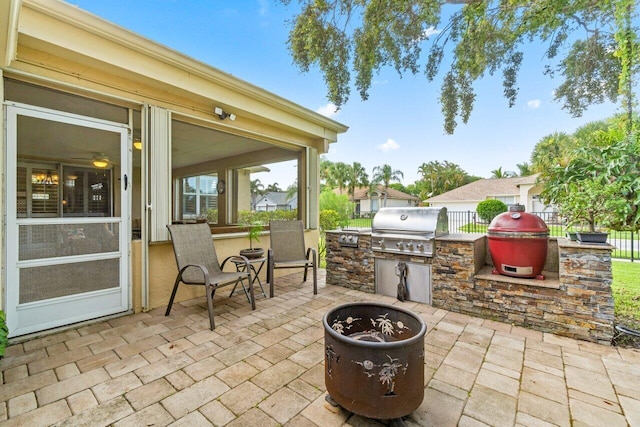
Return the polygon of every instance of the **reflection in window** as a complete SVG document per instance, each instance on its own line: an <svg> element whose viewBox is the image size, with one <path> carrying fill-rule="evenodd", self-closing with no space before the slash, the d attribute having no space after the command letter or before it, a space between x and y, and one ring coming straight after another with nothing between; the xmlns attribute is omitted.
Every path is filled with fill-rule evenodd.
<svg viewBox="0 0 640 427"><path fill-rule="evenodd" d="M64 173L63 200L62 200L64 216L101 216L108 217L112 216L111 207L111 170L107 169L98 169L64 166Z"/></svg>
<svg viewBox="0 0 640 427"><path fill-rule="evenodd" d="M218 193L216 188L218 180L217 174L209 174L182 178L181 183L182 205L182 220L197 219L205 219L210 223L218 223Z"/></svg>
<svg viewBox="0 0 640 427"><path fill-rule="evenodd" d="M56 165L26 164L20 163L17 169L17 217L57 217L59 214L59 173Z"/></svg>
<svg viewBox="0 0 640 427"><path fill-rule="evenodd" d="M111 204L111 170L106 169L102 170L57 164L45 165L26 163L19 163L17 170L17 217L21 218L85 216L94 216L109 217L113 215ZM63 171L61 181L59 170Z"/></svg>

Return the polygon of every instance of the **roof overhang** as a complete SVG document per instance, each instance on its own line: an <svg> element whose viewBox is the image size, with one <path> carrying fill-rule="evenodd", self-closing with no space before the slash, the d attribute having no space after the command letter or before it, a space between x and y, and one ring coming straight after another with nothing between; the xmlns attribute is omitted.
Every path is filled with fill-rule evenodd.
<svg viewBox="0 0 640 427"><path fill-rule="evenodd" d="M149 103L207 119L214 118L213 109L218 106L237 115L235 126L249 131L281 135L283 140L291 140L292 144L316 147L320 153L328 151L328 144L337 141L338 134L346 131L348 127L213 67L150 40L60 0L10 0L0 5L0 22L7 31L1 35L3 66L7 75L13 72L45 77L52 80L137 101Z"/></svg>

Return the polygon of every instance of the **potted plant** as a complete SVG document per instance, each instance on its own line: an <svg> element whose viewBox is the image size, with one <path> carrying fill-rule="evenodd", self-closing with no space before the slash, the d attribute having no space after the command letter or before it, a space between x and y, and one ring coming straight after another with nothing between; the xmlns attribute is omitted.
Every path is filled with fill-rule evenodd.
<svg viewBox="0 0 640 427"><path fill-rule="evenodd" d="M254 241L259 242L260 241L259 237L264 228L263 224L253 215L249 214L244 220L243 223L243 227L247 232L247 236L249 240L249 248L240 250L240 254L248 258L261 258L264 254L264 248L254 248Z"/></svg>
<svg viewBox="0 0 640 427"><path fill-rule="evenodd" d="M575 136L573 143L577 148L570 148L555 160L556 166L545 167L539 178L544 187L541 197L546 204L554 204L568 221L568 226L576 227L576 239L584 242L593 236L605 242L607 237L600 232L608 229L621 230L637 230L640 226L640 213L638 209L638 134L629 133L625 120L616 119L605 129L592 130ZM596 226L606 228L598 231Z"/></svg>
<svg viewBox="0 0 640 427"><path fill-rule="evenodd" d="M607 226L617 218L618 205L621 201L619 194L620 190L615 182L605 185L597 179L585 179L578 181L563 183L562 189L555 189L554 197L550 199L557 207L561 215L567 219L567 229L573 230L567 232L568 237L573 240L571 234L575 232L575 239L580 242L587 243L606 243L608 234L597 227Z"/></svg>

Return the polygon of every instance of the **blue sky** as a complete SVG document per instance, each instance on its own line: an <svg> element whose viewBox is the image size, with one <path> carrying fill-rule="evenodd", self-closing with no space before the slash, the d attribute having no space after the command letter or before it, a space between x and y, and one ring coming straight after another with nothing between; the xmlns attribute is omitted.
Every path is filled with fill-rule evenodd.
<svg viewBox="0 0 640 427"><path fill-rule="evenodd" d="M543 48L532 44L526 51L518 82L520 89L516 105L510 109L502 94L501 75L485 78L476 87L477 99L468 124L459 123L454 135L446 135L443 130L443 120L438 100L442 75L429 84L423 74L399 76L393 69L382 70L374 79L367 101L362 101L354 88L350 100L336 115L328 105L323 77L316 70L303 74L294 65L286 45L289 27L286 21L294 15L294 6L286 7L274 0L240 0L236 1L192 0L67 0L72 4L144 36L301 105L329 116L351 128L331 147L327 159L349 163L357 161L363 164L370 175L375 166L388 164L404 173L404 185L410 184L419 178L417 170L421 164L431 161L447 161L455 163L470 174L488 178L498 166L507 171L516 171L518 163L529 162L532 149L542 137L557 131L571 132L587 122L609 117L617 111L617 106L609 104L593 106L580 118L573 118L553 100L553 89L560 83L542 74L544 67ZM295 170L290 164L259 178L264 185L274 182L285 188L294 181Z"/></svg>

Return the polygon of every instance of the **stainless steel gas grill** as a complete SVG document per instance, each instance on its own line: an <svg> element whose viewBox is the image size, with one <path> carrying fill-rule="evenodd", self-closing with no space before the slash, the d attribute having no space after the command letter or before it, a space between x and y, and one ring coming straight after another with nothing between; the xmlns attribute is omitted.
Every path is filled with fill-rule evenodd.
<svg viewBox="0 0 640 427"><path fill-rule="evenodd" d="M375 216L372 223L372 249L375 259L375 269L374 278L375 292L400 299L426 303L431 304L431 264L435 251L435 238L448 233L448 217L446 208L433 208L413 207L411 208L382 208Z"/></svg>
<svg viewBox="0 0 640 427"><path fill-rule="evenodd" d="M448 234L448 217L446 208L414 207L410 208L382 208L376 214L372 223L372 251L418 256L432 257L434 252L434 241L437 236Z"/></svg>

